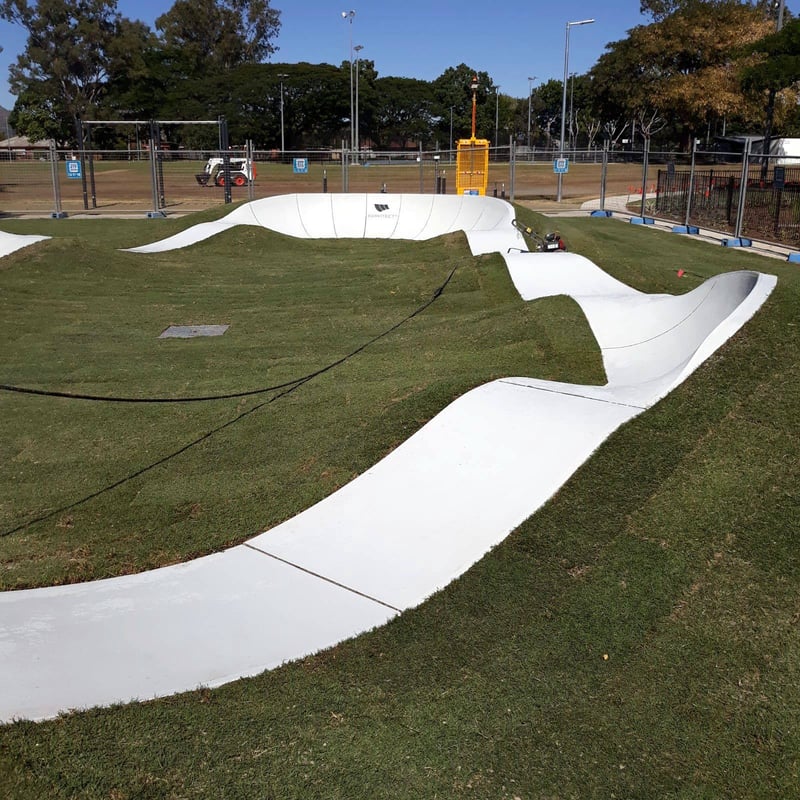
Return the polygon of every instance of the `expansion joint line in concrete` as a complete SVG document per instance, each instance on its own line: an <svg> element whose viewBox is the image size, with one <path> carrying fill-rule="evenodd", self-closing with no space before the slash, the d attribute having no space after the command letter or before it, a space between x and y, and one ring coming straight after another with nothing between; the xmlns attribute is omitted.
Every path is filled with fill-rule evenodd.
<svg viewBox="0 0 800 800"><path fill-rule="evenodd" d="M514 386L519 388L561 395L567 397L572 397L589 400L595 402L635 409L643 411L647 409L646 406L630 403L626 403L616 400L600 398L575 392L546 388L542 386L533 386L512 381L500 379L499 382Z"/></svg>
<svg viewBox="0 0 800 800"><path fill-rule="evenodd" d="M397 613L402 613L402 609L396 607L384 601L369 595L358 590L294 563L255 546L250 543L246 542L241 545L262 555L266 556L323 581L375 603L387 608Z"/></svg>

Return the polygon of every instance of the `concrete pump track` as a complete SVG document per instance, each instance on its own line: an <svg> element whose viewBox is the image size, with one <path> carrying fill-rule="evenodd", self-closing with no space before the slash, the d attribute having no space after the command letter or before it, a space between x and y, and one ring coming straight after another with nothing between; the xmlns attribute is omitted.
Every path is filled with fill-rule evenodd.
<svg viewBox="0 0 800 800"><path fill-rule="evenodd" d="M463 573L548 500L613 431L663 398L740 328L759 308L777 283L775 277L748 270L717 275L684 295L649 295L629 288L580 255L529 253L513 222L514 207L499 199L469 196L365 194L274 196L239 207L220 221L197 225L168 239L132 249L143 254L189 246L236 225L256 225L301 238L388 238L419 240L464 230L473 255L499 251L523 300L566 294L578 301L600 346L608 383L604 386L573 385L517 376L496 380L462 395L389 455L346 486L304 512L241 545L190 562L133 575L82 584L0 593L0 720L50 718L63 711L157 697L250 676L329 647L374 628L421 602ZM0 256L43 239L0 234Z"/></svg>

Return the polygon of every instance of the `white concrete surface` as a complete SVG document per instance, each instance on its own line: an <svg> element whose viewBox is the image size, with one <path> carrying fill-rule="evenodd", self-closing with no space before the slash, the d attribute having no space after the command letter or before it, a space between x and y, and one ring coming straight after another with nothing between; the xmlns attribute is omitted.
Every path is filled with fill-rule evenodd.
<svg viewBox="0 0 800 800"><path fill-rule="evenodd" d="M20 249L50 238L49 236L31 235L24 235L9 233L4 231L0 231L0 257L6 256Z"/></svg>
<svg viewBox="0 0 800 800"><path fill-rule="evenodd" d="M130 249L131 252L146 253L162 252L194 244L238 225L254 225L299 238L379 238L423 240L458 231L465 231L474 255L524 246L523 236L509 224L514 217L513 206L495 198L447 195L333 194L320 194L297 194L265 198L239 207L217 222L199 224L166 239Z"/></svg>
<svg viewBox="0 0 800 800"><path fill-rule="evenodd" d="M579 302L599 343L609 383L603 386L586 386L515 377L494 381L463 395L379 463L339 491L294 518L224 553L147 573L81 585L0 594L0 719L51 717L64 710L158 696L251 675L367 631L421 602L465 571L552 496L612 431L663 397L746 322L770 294L776 278L749 271L716 276L685 296L647 295L627 287L584 258L570 253L544 254L507 252L525 245L511 223L513 208L491 197L380 195L293 195L242 206L220 222L198 226L137 252L155 252L196 242L236 224L263 225L293 236L428 238L463 228L474 252L503 252L512 279L524 300L567 293Z"/></svg>

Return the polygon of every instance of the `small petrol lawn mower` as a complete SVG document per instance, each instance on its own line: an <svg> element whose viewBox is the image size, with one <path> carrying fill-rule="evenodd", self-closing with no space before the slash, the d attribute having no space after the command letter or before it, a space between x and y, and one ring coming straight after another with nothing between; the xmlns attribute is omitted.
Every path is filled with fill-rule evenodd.
<svg viewBox="0 0 800 800"><path fill-rule="evenodd" d="M557 231L546 233L543 237L536 232L532 227L524 225L515 219L512 223L516 229L520 231L532 244L533 246L529 252L549 252L566 251L566 244Z"/></svg>

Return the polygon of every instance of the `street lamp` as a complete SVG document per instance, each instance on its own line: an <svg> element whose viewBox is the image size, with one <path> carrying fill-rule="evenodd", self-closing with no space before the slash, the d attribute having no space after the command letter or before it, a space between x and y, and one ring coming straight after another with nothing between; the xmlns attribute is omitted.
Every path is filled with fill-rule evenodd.
<svg viewBox="0 0 800 800"><path fill-rule="evenodd" d="M453 160L452 159L453 147L453 116L454 106L450 106L450 130L449 153L449 161Z"/></svg>
<svg viewBox="0 0 800 800"><path fill-rule="evenodd" d="M288 74L280 73L276 76L280 79L280 114L281 136L281 158L283 159L285 148L284 125L284 94L283 79L288 77Z"/></svg>
<svg viewBox="0 0 800 800"><path fill-rule="evenodd" d="M364 47L361 45L357 45L352 49L356 52L355 85L355 146L357 154L357 159L360 164L360 146L359 123L359 83L360 61L360 52Z"/></svg>
<svg viewBox="0 0 800 800"><path fill-rule="evenodd" d="M498 84L496 87L496 109L495 132L495 149L499 148L498 147L499 131L499 90L500 86Z"/></svg>
<svg viewBox="0 0 800 800"><path fill-rule="evenodd" d="M588 19L566 23L565 46L565 56L563 82L560 142L559 158L564 159L566 105L567 101L567 88L569 57L569 47L570 31L571 27L595 23L595 19ZM557 202L560 202L562 198L562 193L563 173L559 170L558 177Z"/></svg>
<svg viewBox="0 0 800 800"><path fill-rule="evenodd" d="M527 143L528 149L530 149L531 139L531 111L532 89L532 83L536 80L536 76L530 77L528 77L529 87L528 119L527 126Z"/></svg>
<svg viewBox="0 0 800 800"><path fill-rule="evenodd" d="M575 74L574 72L570 74L570 90L569 113L569 136L568 138L569 144L570 151L576 147L576 143L575 128L576 128L574 114L574 80Z"/></svg>
<svg viewBox="0 0 800 800"><path fill-rule="evenodd" d="M350 148L352 152L354 145L354 104L353 81L353 55L352 32L352 23L356 14L355 10L341 12L341 17L350 23L349 28L350 32L349 37L350 90Z"/></svg>

